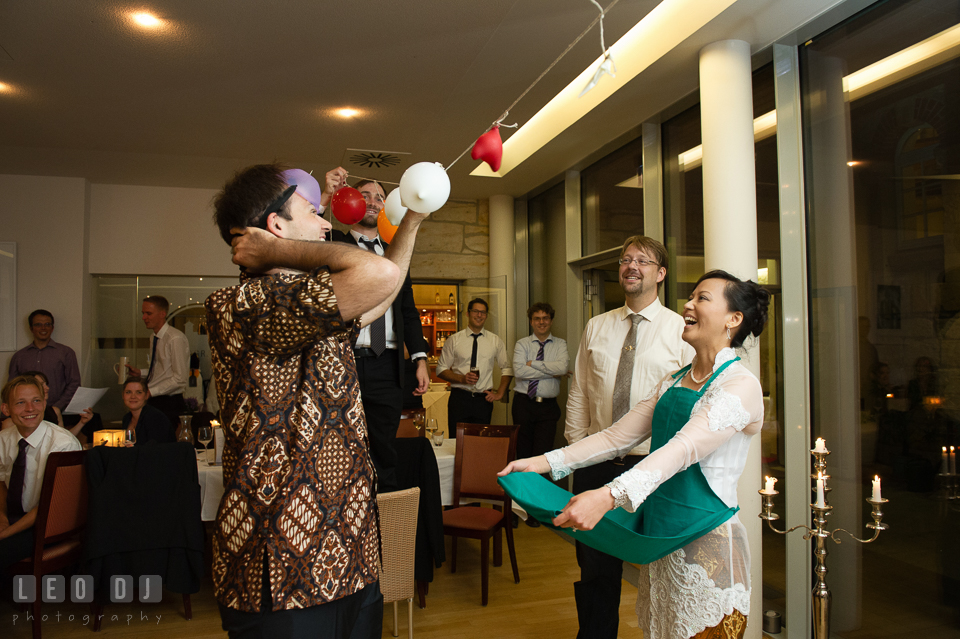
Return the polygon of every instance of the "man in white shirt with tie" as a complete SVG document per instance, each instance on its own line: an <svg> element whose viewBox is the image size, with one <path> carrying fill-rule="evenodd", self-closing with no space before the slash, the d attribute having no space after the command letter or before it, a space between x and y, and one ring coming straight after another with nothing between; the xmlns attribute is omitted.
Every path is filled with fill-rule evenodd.
<svg viewBox="0 0 960 639"><path fill-rule="evenodd" d="M557 399L560 389L560 381L568 372L569 358L566 341L551 333L555 310L549 303L537 302L526 311L534 334L518 340L515 345L513 360L513 371L515 376L514 397L512 405L513 422L519 426L517 437L517 458L527 458L543 454L555 448L556 429L561 413ZM527 517L526 525L538 528L539 522L532 517Z"/></svg>
<svg viewBox="0 0 960 639"><path fill-rule="evenodd" d="M47 457L53 452L74 451L82 449L79 441L68 430L42 419L46 405L43 389L33 375L13 377L2 389L3 412L10 416L14 426L0 431L0 571L6 580L6 568L31 555L34 543L34 527Z"/></svg>
<svg viewBox="0 0 960 639"><path fill-rule="evenodd" d="M166 415L175 430L179 425L179 416L187 412L187 407L182 394L188 385L190 352L188 340L182 332L165 322L170 308L168 300L161 296L149 296L144 299L142 305L142 318L146 327L154 332L150 340L151 355L149 368L145 372L128 364L127 367L132 375L146 378L150 395L148 402Z"/></svg>
<svg viewBox="0 0 960 639"><path fill-rule="evenodd" d="M429 346L423 336L419 313L414 304L412 284L408 271L399 293L383 315L361 329L354 350L372 457L377 472L379 492L399 490L396 468L398 461L394 443L402 409L405 369L404 345L415 363L417 384L413 394L422 395L430 387L426 352ZM366 215L345 234L337 230L332 231L332 240L353 244L382 256L387 247L378 233L377 218L384 205L384 191L376 181L360 180L355 187L365 199ZM321 207L326 205L333 192L346 184L347 171L339 167L327 173L325 189L320 201Z"/></svg>
<svg viewBox="0 0 960 639"><path fill-rule="evenodd" d="M581 338L574 369L574 377L568 397L565 436L571 444L612 425L637 403L648 396L664 376L683 367L693 359L693 349L681 339L684 321L680 315L662 306L658 297L659 288L666 276L667 252L661 242L636 234L625 241L620 254L619 282L626 296L625 306L590 319ZM575 586L579 625L578 639L617 637L623 561L577 542L576 547L582 578ZM601 487L631 468L650 451L649 439L639 445L625 457L577 470L574 475L575 494Z"/></svg>
<svg viewBox="0 0 960 639"><path fill-rule="evenodd" d="M447 339L438 361L437 376L453 384L448 402L448 426L451 436L455 435L457 423L490 424L494 402L501 400L506 392L513 373L503 342L498 336L484 328L488 313L488 303L481 298L475 298L468 303L468 328L454 334ZM493 390L493 372L494 362L501 368L501 380L498 388Z"/></svg>

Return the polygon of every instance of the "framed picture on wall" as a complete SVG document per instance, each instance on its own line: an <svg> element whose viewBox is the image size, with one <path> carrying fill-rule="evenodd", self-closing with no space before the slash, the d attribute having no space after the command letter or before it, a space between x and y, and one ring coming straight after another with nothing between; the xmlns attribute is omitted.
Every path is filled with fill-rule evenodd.
<svg viewBox="0 0 960 639"><path fill-rule="evenodd" d="M16 316L17 312L16 277L16 242L0 242L0 351L16 351Z"/></svg>
<svg viewBox="0 0 960 639"><path fill-rule="evenodd" d="M900 286L888 285L878 285L878 293L877 297L878 301L877 326L878 329L901 329L901 290Z"/></svg>

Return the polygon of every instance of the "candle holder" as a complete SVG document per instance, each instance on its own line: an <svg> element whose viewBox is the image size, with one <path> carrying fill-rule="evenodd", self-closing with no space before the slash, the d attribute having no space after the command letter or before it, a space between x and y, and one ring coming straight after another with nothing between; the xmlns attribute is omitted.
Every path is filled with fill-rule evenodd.
<svg viewBox="0 0 960 639"><path fill-rule="evenodd" d="M842 527L832 531L826 530L827 518L833 508L826 503L826 495L830 488L824 488L824 502L822 506L815 502L810 504L813 528L802 524L782 531L775 529L772 522L778 520L780 516L773 512L773 499L779 492L775 490L758 490L763 499L763 510L758 516L766 521L770 530L778 534L785 535L799 529L805 529L803 540L815 539L815 549L816 565L814 569L815 583L812 593L814 632L814 639L829 639L831 594L826 582L827 569L826 565L827 549L826 542L828 538L839 544L841 540L836 534L843 532L861 544L871 543L877 539L881 531L887 529L888 525L881 522L883 515L881 507L890 500L884 499L874 500L872 498L864 500L871 505L873 522L865 524L866 528L874 530L871 537L862 540ZM815 480L821 476L825 481L830 477L826 472L826 458L830 453L826 451L820 452L812 450L814 470L810 477Z"/></svg>
<svg viewBox="0 0 960 639"><path fill-rule="evenodd" d="M938 473L939 494L937 498L944 500L957 500L960 496L960 483L958 473Z"/></svg>

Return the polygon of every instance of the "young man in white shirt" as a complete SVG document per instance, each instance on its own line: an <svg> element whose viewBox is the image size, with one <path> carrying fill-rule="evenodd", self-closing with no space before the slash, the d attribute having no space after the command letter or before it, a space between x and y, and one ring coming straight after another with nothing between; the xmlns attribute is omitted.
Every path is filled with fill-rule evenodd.
<svg viewBox="0 0 960 639"><path fill-rule="evenodd" d="M451 436L455 436L456 426L459 422L468 423L490 424L494 403L504 396L513 374L503 341L498 336L484 328L488 313L488 303L481 298L475 298L468 303L468 328L454 334L447 339L438 361L436 376L452 384L448 407L448 426ZM501 369L501 378L498 389L493 390L493 366L495 362Z"/></svg>
<svg viewBox="0 0 960 639"><path fill-rule="evenodd" d="M625 241L620 254L619 281L626 297L625 306L590 319L582 336L575 364L573 380L568 398L565 437L570 444L610 426L638 402L650 394L664 376L686 365L693 357L693 349L680 338L685 324L681 316L663 306L658 299L659 287L666 277L667 251L659 241L636 234ZM577 542L576 547L582 578L575 586L580 631L577 638L615 638L618 632L622 561ZM624 457L577 470L574 476L574 490L576 494L605 485L640 461L649 451L649 441L645 441Z"/></svg>
<svg viewBox="0 0 960 639"><path fill-rule="evenodd" d="M33 376L18 376L10 380L2 389L3 411L10 416L14 426L0 431L0 572L5 574L8 567L30 555L34 544L34 524L37 514L43 477L47 460L51 452L76 451L82 449L79 441L67 430L57 425L43 420L46 403L40 382Z"/></svg>

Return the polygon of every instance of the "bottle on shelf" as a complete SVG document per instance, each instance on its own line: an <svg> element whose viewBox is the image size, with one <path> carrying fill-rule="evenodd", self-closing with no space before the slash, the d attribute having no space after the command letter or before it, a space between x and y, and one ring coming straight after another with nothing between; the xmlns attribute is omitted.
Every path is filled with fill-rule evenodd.
<svg viewBox="0 0 960 639"><path fill-rule="evenodd" d="M435 294L435 303L439 304L440 302L440 294L438 290Z"/></svg>
<svg viewBox="0 0 960 639"><path fill-rule="evenodd" d="M455 304L455 298L453 293L450 293L448 303L451 305Z"/></svg>

